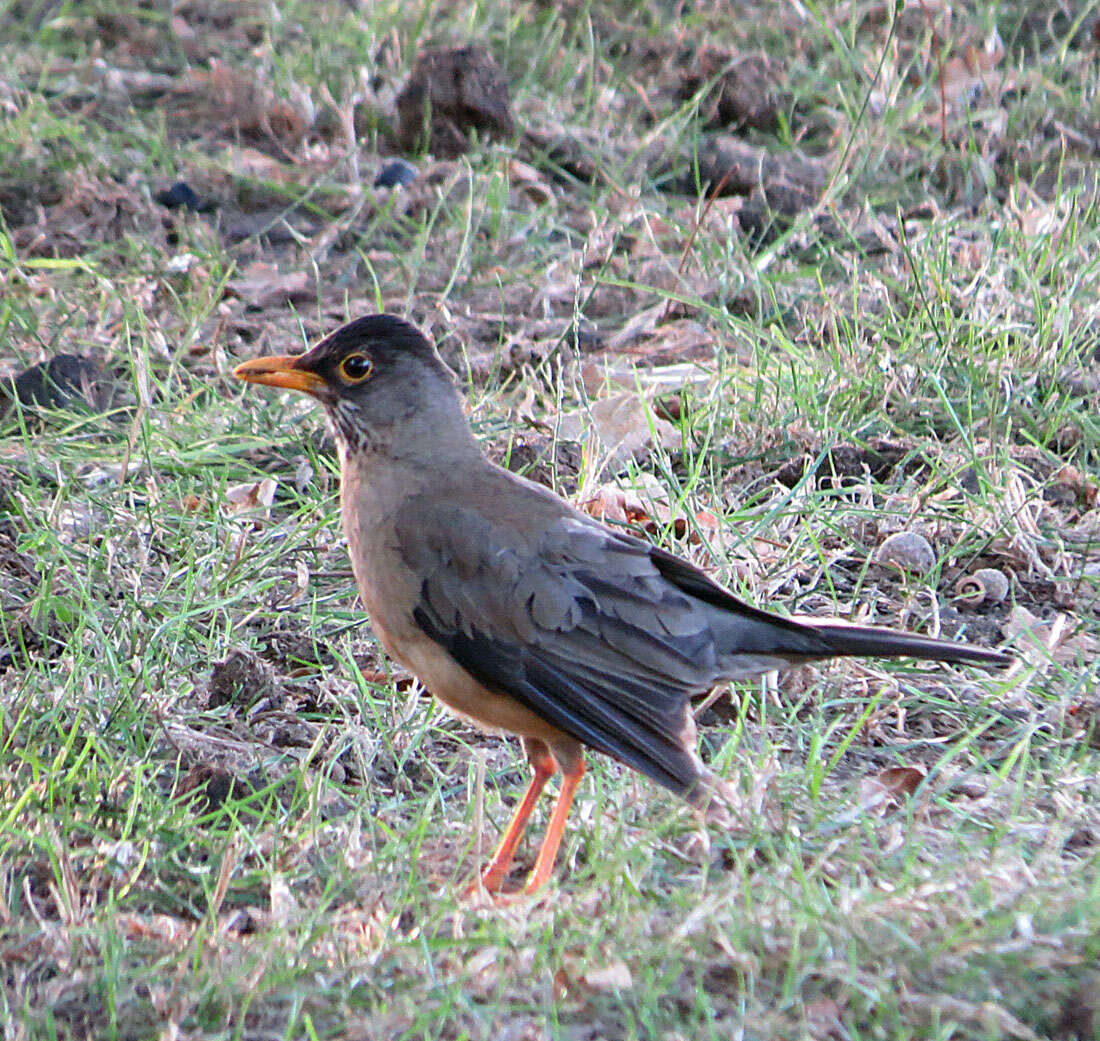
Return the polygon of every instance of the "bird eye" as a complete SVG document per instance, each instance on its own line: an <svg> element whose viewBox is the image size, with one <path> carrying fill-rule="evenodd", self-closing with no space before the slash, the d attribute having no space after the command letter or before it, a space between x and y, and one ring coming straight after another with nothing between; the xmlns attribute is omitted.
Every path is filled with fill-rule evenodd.
<svg viewBox="0 0 1100 1041"><path fill-rule="evenodd" d="M340 364L340 370L344 379L351 383L362 382L371 375L373 368L373 363L367 355L360 353L348 355Z"/></svg>

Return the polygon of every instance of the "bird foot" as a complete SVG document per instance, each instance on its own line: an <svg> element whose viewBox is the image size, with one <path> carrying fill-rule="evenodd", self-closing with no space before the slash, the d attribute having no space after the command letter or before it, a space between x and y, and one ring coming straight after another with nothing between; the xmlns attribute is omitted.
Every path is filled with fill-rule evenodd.
<svg viewBox="0 0 1100 1041"><path fill-rule="evenodd" d="M531 894L522 883L509 883L503 879L486 879L481 877L466 885L460 893L460 899L464 902L469 902L477 906L507 907L526 902Z"/></svg>
<svg viewBox="0 0 1100 1041"><path fill-rule="evenodd" d="M730 830L743 825L743 801L734 785L712 774L708 774L704 777L702 792L694 800L695 804L694 809L701 823L705 825Z"/></svg>
<svg viewBox="0 0 1100 1041"><path fill-rule="evenodd" d="M712 845L711 838L705 827L701 825L681 838L673 844L693 864L702 865L710 862Z"/></svg>

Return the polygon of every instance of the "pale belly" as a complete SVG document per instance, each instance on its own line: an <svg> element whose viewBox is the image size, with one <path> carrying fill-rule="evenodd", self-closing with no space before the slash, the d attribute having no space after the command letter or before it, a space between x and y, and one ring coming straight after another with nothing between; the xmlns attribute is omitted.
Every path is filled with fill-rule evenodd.
<svg viewBox="0 0 1100 1041"><path fill-rule="evenodd" d="M438 700L454 713L490 731L540 739L550 744L573 742L571 738L510 697L486 689L416 625L410 613L420 594L418 578L399 564L384 569L367 565L385 555L396 562L400 556L394 534L396 517L384 513L370 519L363 510L350 508L347 500L342 501L344 528L361 599L374 629L388 655L411 671Z"/></svg>
<svg viewBox="0 0 1100 1041"><path fill-rule="evenodd" d="M455 714L491 732L512 734L541 740L553 744L566 737L564 733L510 697L487 689L453 660L446 651L427 636L420 635L402 642L401 653L397 654L387 648L393 657L407 667L439 701Z"/></svg>

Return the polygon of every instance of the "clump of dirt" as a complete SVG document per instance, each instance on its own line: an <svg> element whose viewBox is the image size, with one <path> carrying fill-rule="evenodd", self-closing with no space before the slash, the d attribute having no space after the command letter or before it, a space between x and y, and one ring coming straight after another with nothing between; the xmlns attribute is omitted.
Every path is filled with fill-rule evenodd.
<svg viewBox="0 0 1100 1041"><path fill-rule="evenodd" d="M336 663L336 658L329 644L307 630L274 629L266 635L265 658L281 667L292 675L309 673L319 669L332 668Z"/></svg>
<svg viewBox="0 0 1100 1041"><path fill-rule="evenodd" d="M180 779L175 790L176 797L191 797L194 812L199 816L220 808L232 795L235 788L241 788L242 780L220 765L208 762L200 762L191 767Z"/></svg>
<svg viewBox="0 0 1100 1041"><path fill-rule="evenodd" d="M129 238L146 242L167 252L167 229L155 204L133 183L125 183L106 177L88 177L74 173L59 202L36 213L35 219L14 229L13 238L17 249L26 257L70 258L85 255L93 246L124 241Z"/></svg>
<svg viewBox="0 0 1100 1041"><path fill-rule="evenodd" d="M880 483L885 482L906 457L914 455L912 446L879 438L873 438L866 445L840 444L829 449L819 470L819 476L829 479L835 489L863 481L865 473L869 473L872 479ZM782 464L774 475L774 479L788 488L794 488L805 474L812 460L805 455L800 455ZM926 463L917 456L910 459L903 469L906 474L912 474L926 467Z"/></svg>
<svg viewBox="0 0 1100 1041"><path fill-rule="evenodd" d="M582 457L581 447L578 443L536 433L512 439L506 449L490 445L490 453L495 462L538 483L568 495L573 494L577 489Z"/></svg>
<svg viewBox="0 0 1100 1041"><path fill-rule="evenodd" d="M420 55L405 86L396 100L399 117L398 135L402 147L409 151L428 151L443 158L454 158L470 150L470 130L486 138L508 138L514 133L514 124L507 82L500 67L488 52L476 45L461 48L428 50Z"/></svg>
<svg viewBox="0 0 1100 1041"><path fill-rule="evenodd" d="M777 130L780 107L785 102L778 87L781 71L774 62L762 55L737 55L719 48L704 45L685 69L681 71L678 92L679 100L688 100L709 84L710 88L700 100L700 113L707 127L737 130L747 127L768 131Z"/></svg>
<svg viewBox="0 0 1100 1041"><path fill-rule="evenodd" d="M96 402L96 386L101 374L101 367L93 361L74 355L63 353L29 367L18 374L0 379L0 418L16 403L29 411L86 405L94 406Z"/></svg>
<svg viewBox="0 0 1100 1041"><path fill-rule="evenodd" d="M14 170L9 167L0 178L0 214L9 228L17 228L34 220L38 207L49 207L57 204L63 196L63 187L60 179L54 171L32 168L27 163L24 168Z"/></svg>
<svg viewBox="0 0 1100 1041"><path fill-rule="evenodd" d="M208 685L207 707L213 708L229 705L247 708L266 698L274 698L279 692L279 684L272 666L252 653L242 650L233 650L226 659L214 665Z"/></svg>

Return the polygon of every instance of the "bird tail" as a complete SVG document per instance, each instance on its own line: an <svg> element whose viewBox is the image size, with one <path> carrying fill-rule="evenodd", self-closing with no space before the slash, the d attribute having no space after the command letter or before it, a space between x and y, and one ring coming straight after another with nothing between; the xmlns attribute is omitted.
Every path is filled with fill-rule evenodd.
<svg viewBox="0 0 1100 1041"><path fill-rule="evenodd" d="M838 620L800 617L792 620L811 630L823 640L830 656L903 657L929 660L1002 666L1011 664L1014 659L1011 655L999 651L956 642L876 627L857 625Z"/></svg>

